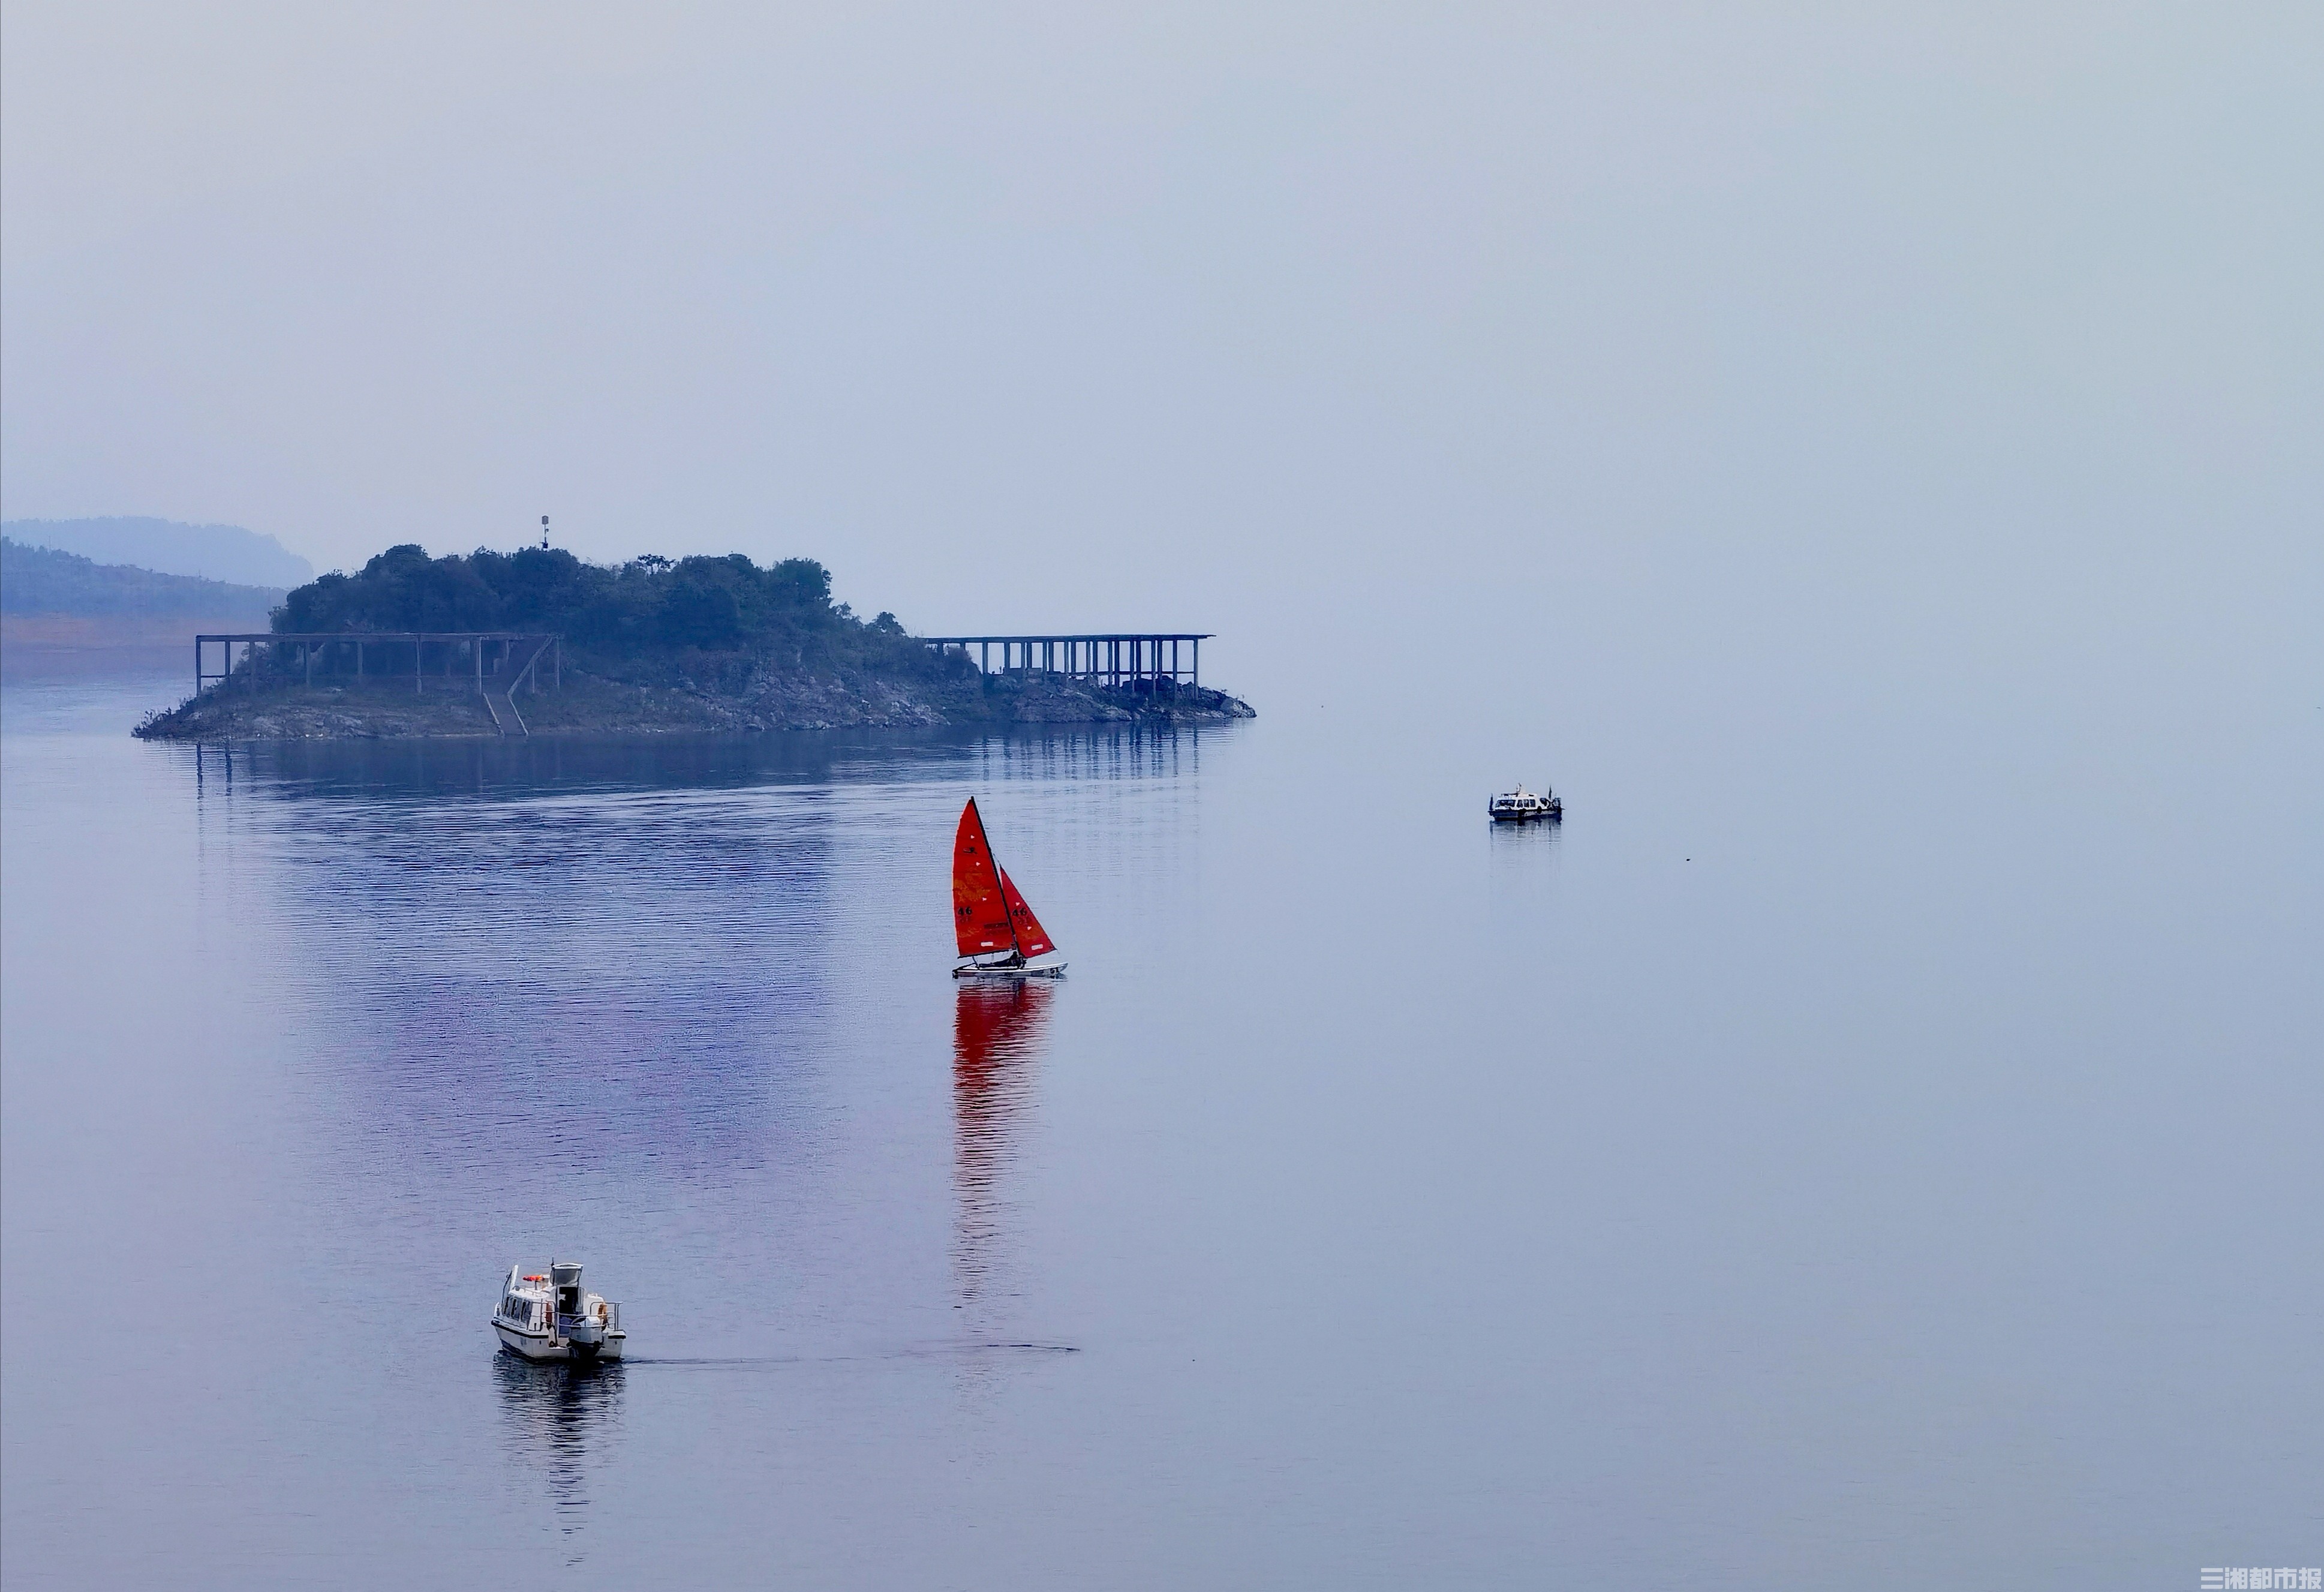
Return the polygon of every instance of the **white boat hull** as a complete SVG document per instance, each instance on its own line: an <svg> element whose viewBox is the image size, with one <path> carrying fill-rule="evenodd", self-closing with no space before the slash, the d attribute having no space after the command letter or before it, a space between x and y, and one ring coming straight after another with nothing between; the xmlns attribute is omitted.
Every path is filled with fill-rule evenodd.
<svg viewBox="0 0 2324 1592"><path fill-rule="evenodd" d="M604 1333L599 1342L586 1343L516 1328L497 1319L492 1324L503 1347L535 1362L560 1362L617 1361L622 1358L627 1334L618 1330Z"/></svg>
<svg viewBox="0 0 2324 1592"><path fill-rule="evenodd" d="M1061 978L1065 969L1064 963L1046 967L997 966L993 967L965 966L954 967L953 976L961 979L994 980L1021 980L1028 978Z"/></svg>

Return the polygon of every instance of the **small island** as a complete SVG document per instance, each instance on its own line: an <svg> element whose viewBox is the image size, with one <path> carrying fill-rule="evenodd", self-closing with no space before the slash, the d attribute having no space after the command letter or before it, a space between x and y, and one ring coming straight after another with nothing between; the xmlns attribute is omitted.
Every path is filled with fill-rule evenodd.
<svg viewBox="0 0 2324 1592"><path fill-rule="evenodd" d="M189 700L137 726L137 736L162 740L299 739L791 730L982 724L1201 723L1255 717L1248 703L1200 684L1172 658L1130 665L1096 646L1015 650L1021 666L984 667L988 654L910 635L890 612L866 621L832 599L829 572L808 558L760 566L744 554L596 564L550 548L430 558L421 546L390 547L353 574L329 573L289 592L263 632L211 645L219 663Z"/></svg>

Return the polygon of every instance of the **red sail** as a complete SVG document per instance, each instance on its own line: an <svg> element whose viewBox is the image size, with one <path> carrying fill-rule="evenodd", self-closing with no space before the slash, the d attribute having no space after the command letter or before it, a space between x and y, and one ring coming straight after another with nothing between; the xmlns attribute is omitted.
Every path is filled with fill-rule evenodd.
<svg viewBox="0 0 2324 1592"><path fill-rule="evenodd" d="M1011 929L1009 907L1003 898L1001 875L991 853L975 801L972 798L964 808L956 834L952 878L953 898L958 950L962 957L1016 949L1017 942Z"/></svg>
<svg viewBox="0 0 2324 1592"><path fill-rule="evenodd" d="M1021 954L1028 958L1052 952L1056 948L1004 869L1001 873L1001 887L1006 909L1013 927L1017 944Z"/></svg>

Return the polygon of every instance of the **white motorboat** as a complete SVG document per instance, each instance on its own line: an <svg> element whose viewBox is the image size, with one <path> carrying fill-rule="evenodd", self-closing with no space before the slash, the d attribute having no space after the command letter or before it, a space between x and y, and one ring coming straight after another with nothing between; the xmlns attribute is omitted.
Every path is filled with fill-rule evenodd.
<svg viewBox="0 0 2324 1592"><path fill-rule="evenodd" d="M1562 819L1563 800L1548 791L1538 794L1528 791L1521 783L1512 791L1493 796L1489 804L1489 815L1494 822L1521 822Z"/></svg>
<svg viewBox="0 0 2324 1592"><path fill-rule="evenodd" d="M523 1273L521 1263L511 1268L501 1300L492 1317L492 1325L503 1347L533 1361L586 1361L622 1359L626 1340L619 1304L581 1289L582 1264L552 1261L548 1273Z"/></svg>

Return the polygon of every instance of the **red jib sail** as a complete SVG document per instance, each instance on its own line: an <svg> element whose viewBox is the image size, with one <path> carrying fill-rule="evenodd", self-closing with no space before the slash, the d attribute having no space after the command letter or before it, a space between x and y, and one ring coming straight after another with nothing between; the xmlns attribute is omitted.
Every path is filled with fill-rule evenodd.
<svg viewBox="0 0 2324 1592"><path fill-rule="evenodd" d="M1048 953L1056 949L1004 869L1001 873L1001 887L1005 906L1014 930L1018 949L1028 958Z"/></svg>
<svg viewBox="0 0 2324 1592"><path fill-rule="evenodd" d="M1009 910L1002 894L1001 875L991 850L975 801L972 798L964 808L955 837L952 885L958 953L964 957L1017 949Z"/></svg>

